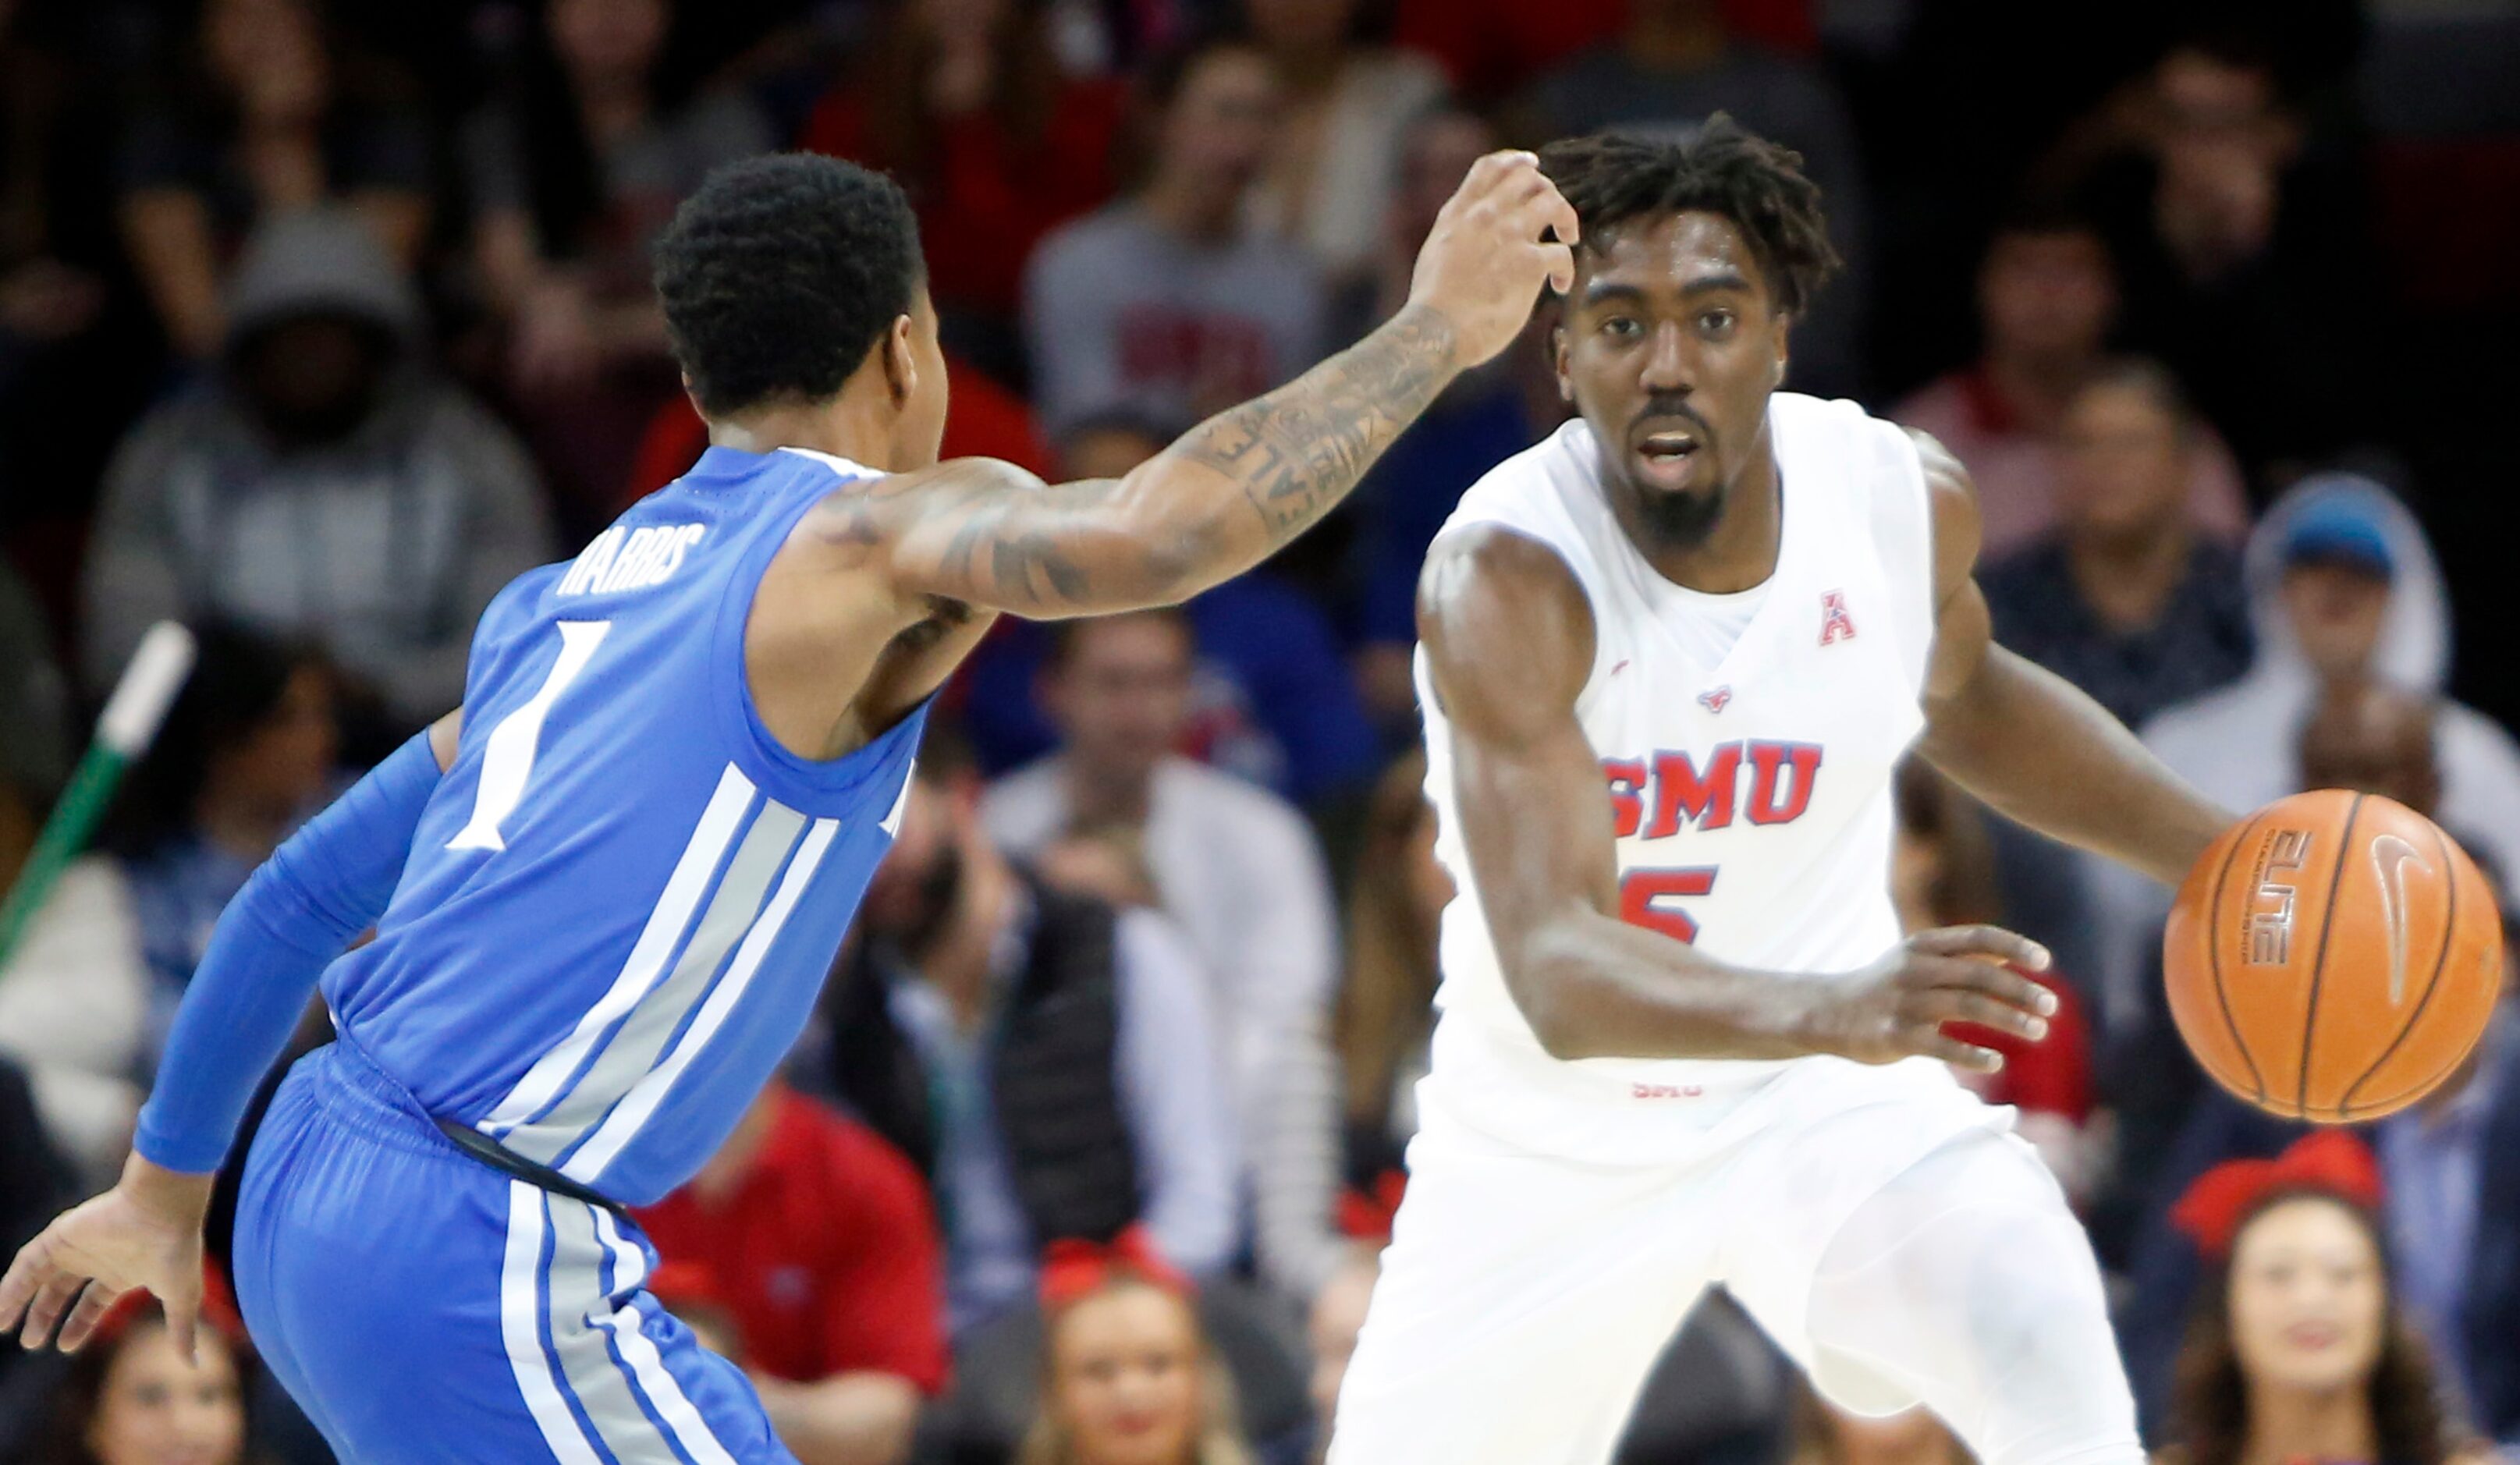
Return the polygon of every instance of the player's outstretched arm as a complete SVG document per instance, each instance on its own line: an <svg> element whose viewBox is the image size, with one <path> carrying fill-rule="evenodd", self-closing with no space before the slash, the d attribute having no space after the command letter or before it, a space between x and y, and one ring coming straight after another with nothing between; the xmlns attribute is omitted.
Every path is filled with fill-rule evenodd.
<svg viewBox="0 0 2520 1465"><path fill-rule="evenodd" d="M141 1114L134 1147L116 1186L61 1216L21 1250L0 1279L0 1335L20 1327L26 1346L39 1347L59 1323L61 1347L75 1350L124 1292L141 1287L160 1298L178 1346L190 1354L202 1281L202 1228L215 1170L226 1153L255 1087L282 1052L326 964L382 912L402 870L421 813L452 756L459 713L412 739L275 852L225 910L178 1009L152 1096Z"/></svg>
<svg viewBox="0 0 2520 1465"><path fill-rule="evenodd" d="M2053 999L2030 980L1976 956L2045 965L2046 953L2020 937L1981 926L1921 933L1861 972L1820 976L1747 971L1620 918L1615 833L1601 768L1574 710L1594 660L1594 622L1581 589L1550 549L1508 531L1482 527L1438 541L1420 582L1418 623L1433 688L1450 726L1456 799L1473 880L1510 994L1546 1048L1556 1057L1783 1058L1823 1051L1878 1063L1920 1052L1986 1069L1996 1055L1942 1034L1941 1022L1966 1019L2036 1040Z"/></svg>
<svg viewBox="0 0 2520 1465"><path fill-rule="evenodd" d="M1917 433L1933 506L1937 626L1925 704L1928 727L1919 748L1932 764L1993 809L2043 833L2111 858L2175 887L2231 818L2168 770L2118 721L2077 687L1992 642L1989 610L1974 578L1980 532L1973 483L1959 462L1926 434Z"/></svg>
<svg viewBox="0 0 2520 1465"><path fill-rule="evenodd" d="M1518 334L1543 286L1569 287L1576 216L1527 153L1501 153L1479 159L1442 212L1418 258L1410 301L1390 322L1285 386L1210 419L1124 477L1047 486L1011 464L966 459L887 479L865 493L836 496L809 523L833 543L870 546L904 598L939 598L1040 618L1094 614L1178 601L1252 566L1328 513L1457 374L1497 354Z"/></svg>

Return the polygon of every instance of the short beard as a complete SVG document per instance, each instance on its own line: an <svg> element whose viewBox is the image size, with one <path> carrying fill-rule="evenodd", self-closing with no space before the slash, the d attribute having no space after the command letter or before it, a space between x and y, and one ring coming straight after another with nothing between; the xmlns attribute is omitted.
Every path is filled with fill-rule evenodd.
<svg viewBox="0 0 2520 1465"><path fill-rule="evenodd" d="M1641 530L1658 548L1669 550L1693 550L1704 545L1722 519L1729 497L1729 487L1720 483L1704 496L1639 489L1636 510Z"/></svg>

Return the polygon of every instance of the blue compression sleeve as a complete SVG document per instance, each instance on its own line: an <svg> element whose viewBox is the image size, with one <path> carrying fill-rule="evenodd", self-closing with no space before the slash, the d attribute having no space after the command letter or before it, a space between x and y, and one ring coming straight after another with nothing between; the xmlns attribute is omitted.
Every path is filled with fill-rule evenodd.
<svg viewBox="0 0 2520 1465"><path fill-rule="evenodd" d="M197 1175L217 1169L258 1083L284 1050L324 969L383 912L399 880L419 820L441 776L426 731L402 746L277 850L227 906L179 1006L152 1095L139 1116L134 1147L144 1158L169 1170Z"/></svg>

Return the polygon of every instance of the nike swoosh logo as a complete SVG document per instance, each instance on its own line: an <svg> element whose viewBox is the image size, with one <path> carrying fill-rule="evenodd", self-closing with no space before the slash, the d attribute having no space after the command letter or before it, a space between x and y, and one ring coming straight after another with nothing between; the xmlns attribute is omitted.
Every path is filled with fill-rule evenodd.
<svg viewBox="0 0 2520 1465"><path fill-rule="evenodd" d="M2402 1005L2405 998L2408 939L2405 868L2409 862L2428 874L2435 873L2408 842L2393 834L2375 836L2369 846L2369 857L2381 890L2384 919L2389 936L2391 971L2389 994L2393 1007Z"/></svg>

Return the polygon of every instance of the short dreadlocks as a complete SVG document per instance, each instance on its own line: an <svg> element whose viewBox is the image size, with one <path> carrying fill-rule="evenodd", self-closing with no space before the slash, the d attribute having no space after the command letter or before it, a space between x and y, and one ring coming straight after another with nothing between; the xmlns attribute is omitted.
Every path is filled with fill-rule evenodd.
<svg viewBox="0 0 2520 1465"><path fill-rule="evenodd" d="M1799 154L1749 132L1720 111L1686 141L1654 141L1609 132L1549 144L1540 150L1541 167L1576 210L1582 229L1582 248L1598 254L1628 222L1695 210L1731 219L1746 241L1781 312L1797 317L1841 262L1827 237L1819 189L1804 173Z"/></svg>

